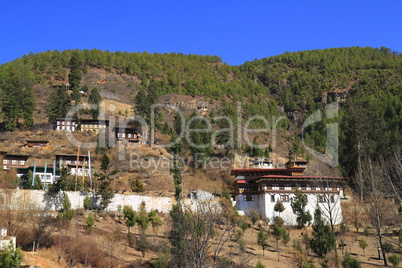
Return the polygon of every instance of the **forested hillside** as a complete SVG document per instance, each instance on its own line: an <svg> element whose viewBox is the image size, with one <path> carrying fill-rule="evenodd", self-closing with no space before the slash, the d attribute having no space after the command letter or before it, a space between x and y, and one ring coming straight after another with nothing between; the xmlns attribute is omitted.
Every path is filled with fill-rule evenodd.
<svg viewBox="0 0 402 268"><path fill-rule="evenodd" d="M132 76L134 82L126 85L134 96L139 92L154 96L153 101L158 96L173 93L201 97L221 105L217 115L227 115L235 119L237 101L242 102L243 117L247 118L253 115L271 116L286 115L291 119L296 110L303 118L317 110L323 109L327 103L337 100L341 102L340 118L341 148L341 162L343 170L350 175L354 170L357 158L362 155L388 155L391 149L402 142L402 55L387 48L371 48L349 47L288 53L245 63L239 66L230 66L222 62L221 57L177 54L161 54L114 52L95 50L75 50L57 51L26 55L14 61L0 66L0 79L2 119L3 130L29 129L35 122L34 111L41 104L48 110L48 97L53 87L62 86L69 81L72 92L69 97L76 103L80 101L79 90L88 91L87 86L82 83L82 78L92 67L114 74L122 74ZM305 137L307 143L320 151L325 150L326 119L310 127ZM34 93L39 87L48 89L44 99L35 100Z"/></svg>

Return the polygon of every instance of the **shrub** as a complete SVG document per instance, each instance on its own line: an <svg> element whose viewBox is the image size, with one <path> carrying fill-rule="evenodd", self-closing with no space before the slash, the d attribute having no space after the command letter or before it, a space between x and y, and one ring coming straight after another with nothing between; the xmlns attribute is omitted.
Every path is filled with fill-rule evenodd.
<svg viewBox="0 0 402 268"><path fill-rule="evenodd" d="M395 254L393 254L389 256L388 259L391 264L395 267L399 267L398 266L400 262L400 258Z"/></svg>
<svg viewBox="0 0 402 268"><path fill-rule="evenodd" d="M87 196L86 196L83 202L84 208L86 210L90 209L92 202L91 198L90 198Z"/></svg>

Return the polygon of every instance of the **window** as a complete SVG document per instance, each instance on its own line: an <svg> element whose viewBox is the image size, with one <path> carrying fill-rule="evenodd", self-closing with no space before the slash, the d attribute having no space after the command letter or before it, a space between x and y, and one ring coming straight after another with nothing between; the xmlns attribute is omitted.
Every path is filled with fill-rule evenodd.
<svg viewBox="0 0 402 268"><path fill-rule="evenodd" d="M285 184L285 186L284 190L292 190L291 184Z"/></svg>
<svg viewBox="0 0 402 268"><path fill-rule="evenodd" d="M275 195L271 195L271 202L275 202Z"/></svg>
<svg viewBox="0 0 402 268"><path fill-rule="evenodd" d="M335 203L335 199L333 195L330 196L330 201L331 203Z"/></svg>
<svg viewBox="0 0 402 268"><path fill-rule="evenodd" d="M255 196L253 195L246 195L246 201L255 201Z"/></svg>
<svg viewBox="0 0 402 268"><path fill-rule="evenodd" d="M282 202L289 202L289 195L281 195L280 197Z"/></svg>
<svg viewBox="0 0 402 268"><path fill-rule="evenodd" d="M272 184L272 190L279 190L279 184Z"/></svg>
<svg viewBox="0 0 402 268"><path fill-rule="evenodd" d="M325 201L325 196L323 195L318 195L317 197L317 201L320 203L324 203Z"/></svg>
<svg viewBox="0 0 402 268"><path fill-rule="evenodd" d="M306 190L309 191L311 190L311 188L310 184L306 184Z"/></svg>
<svg viewBox="0 0 402 268"><path fill-rule="evenodd" d="M18 161L17 163L17 160L12 160L12 165L17 165Z"/></svg>

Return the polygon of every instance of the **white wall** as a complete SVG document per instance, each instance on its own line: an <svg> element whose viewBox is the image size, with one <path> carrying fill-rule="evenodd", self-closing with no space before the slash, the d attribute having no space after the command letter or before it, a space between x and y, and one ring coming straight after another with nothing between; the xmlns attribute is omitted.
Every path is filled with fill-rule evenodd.
<svg viewBox="0 0 402 268"><path fill-rule="evenodd" d="M274 208L276 201L280 198L280 194L275 194L275 202L271 202L271 194L265 194L261 196L255 196L256 202L250 201L243 201L243 196L236 196L235 200L236 200L235 206L239 212L240 215L250 215L251 210L254 209L259 212L262 218L267 220L270 225L274 223L274 218L280 214L276 212L275 213ZM289 202L282 202L285 207L285 209L280 215L284 220L285 225L297 225L296 216L293 212L291 206L291 198L294 197L294 194L289 194ZM324 219L328 212L328 207L326 203L318 203L317 200L317 196L314 194L307 194L308 199L308 203L306 209L314 218L314 211L317 205L317 202L320 207L323 213ZM340 197L337 195L335 195L335 202L331 204L333 215L334 224L340 224L342 220L342 213L340 203Z"/></svg>
<svg viewBox="0 0 402 268"><path fill-rule="evenodd" d="M56 211L62 208L63 194L62 192L53 197L49 196L44 190L0 190L0 207L6 207L12 209L17 209L21 210L30 209ZM115 194L115 196L112 200L107 209L109 211L117 211L119 204L123 207L126 205L130 205L134 210L138 210L142 201L146 201L146 210L149 211L152 209L157 210L160 212L167 213L171 210L172 204L176 203L173 197L153 197L138 195L129 195ZM94 204L100 204L96 198L95 193L75 192L66 192L70 200L72 209L78 209L83 208L83 201L86 196L87 195L92 198Z"/></svg>

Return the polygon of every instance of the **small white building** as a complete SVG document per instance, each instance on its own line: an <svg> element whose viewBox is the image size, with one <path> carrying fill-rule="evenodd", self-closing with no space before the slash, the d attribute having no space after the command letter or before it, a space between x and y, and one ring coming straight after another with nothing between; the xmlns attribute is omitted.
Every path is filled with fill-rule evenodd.
<svg viewBox="0 0 402 268"><path fill-rule="evenodd" d="M333 223L340 224L342 220L342 216L340 200L343 196L342 182L347 178L340 177L310 176L302 175L306 167L306 161L296 161L286 168L261 168L261 167L242 169L232 169L231 174L236 177L235 184L235 200L234 204L240 214L250 215L251 210L257 211L269 224L274 224L274 218L280 214L274 211L274 206L279 199L283 204L285 209L279 216L283 218L285 225L297 226L296 216L293 212L291 206L291 201L295 196L295 192L297 188L302 191L307 198L308 203L305 209L313 216L317 204L321 209L324 215L329 216L329 211L331 211Z"/></svg>
<svg viewBox="0 0 402 268"><path fill-rule="evenodd" d="M8 236L7 233L7 229L3 228L1 228L0 231L0 251L3 251L7 249L10 245L11 242L13 249L17 248L16 247L16 237L12 236Z"/></svg>
<svg viewBox="0 0 402 268"><path fill-rule="evenodd" d="M76 119L72 118L57 118L56 121L56 130L61 131L75 131L77 127L77 123Z"/></svg>

